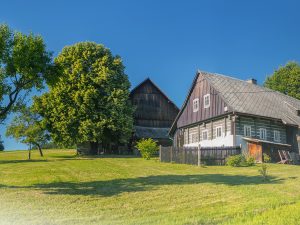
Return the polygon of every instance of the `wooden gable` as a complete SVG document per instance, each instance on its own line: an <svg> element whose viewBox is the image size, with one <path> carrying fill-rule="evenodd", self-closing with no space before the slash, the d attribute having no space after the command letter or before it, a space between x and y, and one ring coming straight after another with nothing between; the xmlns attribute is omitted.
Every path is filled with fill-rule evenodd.
<svg viewBox="0 0 300 225"><path fill-rule="evenodd" d="M189 93L188 97L185 102L182 110L177 120L177 128L183 127L201 121L227 113L230 110L224 101L218 93L210 84L201 73L198 73L196 78L193 83L192 87ZM204 96L210 93L210 107L204 109ZM197 98L199 99L199 109L197 112L193 112L193 100ZM226 110L225 106L227 108L227 112Z"/></svg>
<svg viewBox="0 0 300 225"><path fill-rule="evenodd" d="M148 78L131 91L130 98L132 103L136 108L134 116L134 125L139 126L150 127L165 128L170 128L179 111L177 107L157 86Z"/></svg>

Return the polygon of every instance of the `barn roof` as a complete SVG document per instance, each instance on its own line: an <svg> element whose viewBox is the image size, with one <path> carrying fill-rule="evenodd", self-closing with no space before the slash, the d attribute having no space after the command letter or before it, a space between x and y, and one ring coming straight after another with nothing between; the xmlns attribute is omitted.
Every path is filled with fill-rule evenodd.
<svg viewBox="0 0 300 225"><path fill-rule="evenodd" d="M152 80L148 77L131 90L130 95L130 96L134 94L136 90L143 85L148 82L152 85L166 98L168 102L172 104L178 111L179 109L175 103L159 88Z"/></svg>
<svg viewBox="0 0 300 225"><path fill-rule="evenodd" d="M193 82L192 86L180 112L174 122L170 132L176 127L177 121L185 107L193 89L197 81L198 76L202 75L208 82L218 93L230 109L232 112L241 113L257 116L281 120L283 123L300 126L300 118L297 113L300 112L300 101L296 99L273 90L254 84L249 83L243 80L238 79L220 74L198 71Z"/></svg>
<svg viewBox="0 0 300 225"><path fill-rule="evenodd" d="M164 139L169 138L168 134L169 128L156 128L150 127L134 126L135 134L136 137L141 138L147 138L160 139Z"/></svg>

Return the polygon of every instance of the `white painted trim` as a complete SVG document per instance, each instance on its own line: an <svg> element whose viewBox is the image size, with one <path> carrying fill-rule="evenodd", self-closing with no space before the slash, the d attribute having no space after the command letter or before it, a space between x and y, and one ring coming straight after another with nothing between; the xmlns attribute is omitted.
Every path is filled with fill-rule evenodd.
<svg viewBox="0 0 300 225"><path fill-rule="evenodd" d="M207 94L203 96L203 101L204 99L203 103L204 101L203 105L204 103L204 108L209 108L210 106L210 94ZM206 100L205 102L206 97L208 97L208 104L206 104Z"/></svg>
<svg viewBox="0 0 300 225"><path fill-rule="evenodd" d="M216 134L216 138L220 138L223 137L223 130L222 126L217 126L215 129ZM221 129L221 136L218 136L218 129Z"/></svg>
<svg viewBox="0 0 300 225"><path fill-rule="evenodd" d="M274 130L273 133L274 137L273 135L274 141L279 142L280 142L281 136L281 135L280 131L276 130ZM276 138L277 136L274 134L277 133L278 134L278 139Z"/></svg>
<svg viewBox="0 0 300 225"><path fill-rule="evenodd" d="M193 109L193 112L195 112L199 111L199 98L195 98L193 101L193 107L192 105ZM195 109L195 102L197 102L197 106Z"/></svg>
<svg viewBox="0 0 300 225"><path fill-rule="evenodd" d="M247 137L251 137L252 135L252 129L250 125L244 125L244 136ZM250 128L250 135L247 135L246 130L248 128Z"/></svg>
<svg viewBox="0 0 300 225"><path fill-rule="evenodd" d="M260 139L265 140L267 139L267 129L265 128L260 128L259 131L259 135ZM263 130L264 132L264 137L263 137L262 133L263 135Z"/></svg>
<svg viewBox="0 0 300 225"><path fill-rule="evenodd" d="M203 141L208 140L208 131L207 129L206 129L202 131L201 136L201 140ZM206 135L207 138L205 139L203 139L203 133L207 132L205 133L207 133L207 137Z"/></svg>

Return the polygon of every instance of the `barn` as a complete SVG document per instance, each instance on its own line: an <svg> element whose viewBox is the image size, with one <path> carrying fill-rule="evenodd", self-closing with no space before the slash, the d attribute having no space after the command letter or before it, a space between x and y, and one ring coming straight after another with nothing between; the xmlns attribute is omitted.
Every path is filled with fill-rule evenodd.
<svg viewBox="0 0 300 225"><path fill-rule="evenodd" d="M178 107L174 104L162 90L149 78L148 78L132 89L130 95L130 99L135 108L134 119L134 129L132 138L131 142L131 146L134 146L136 141L143 138L151 138L157 141L159 145L166 146L172 145L172 142L168 134L170 128L179 111Z"/></svg>

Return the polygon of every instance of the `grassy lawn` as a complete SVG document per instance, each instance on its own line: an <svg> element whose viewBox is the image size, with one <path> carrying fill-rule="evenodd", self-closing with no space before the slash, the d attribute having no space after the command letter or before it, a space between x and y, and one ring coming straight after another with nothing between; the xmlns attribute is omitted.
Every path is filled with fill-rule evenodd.
<svg viewBox="0 0 300 225"><path fill-rule="evenodd" d="M38 152L33 153L33 161L24 160L28 156L26 151L0 153L0 224L125 224L289 224L300 224L300 166L268 164L270 177L268 182L263 182L258 172L259 166L244 168L232 168L224 166L216 166L200 167L184 165L161 163L155 159L147 161L139 158L121 157L83 158L75 156L75 150L47 150L44 159L39 158Z"/></svg>

